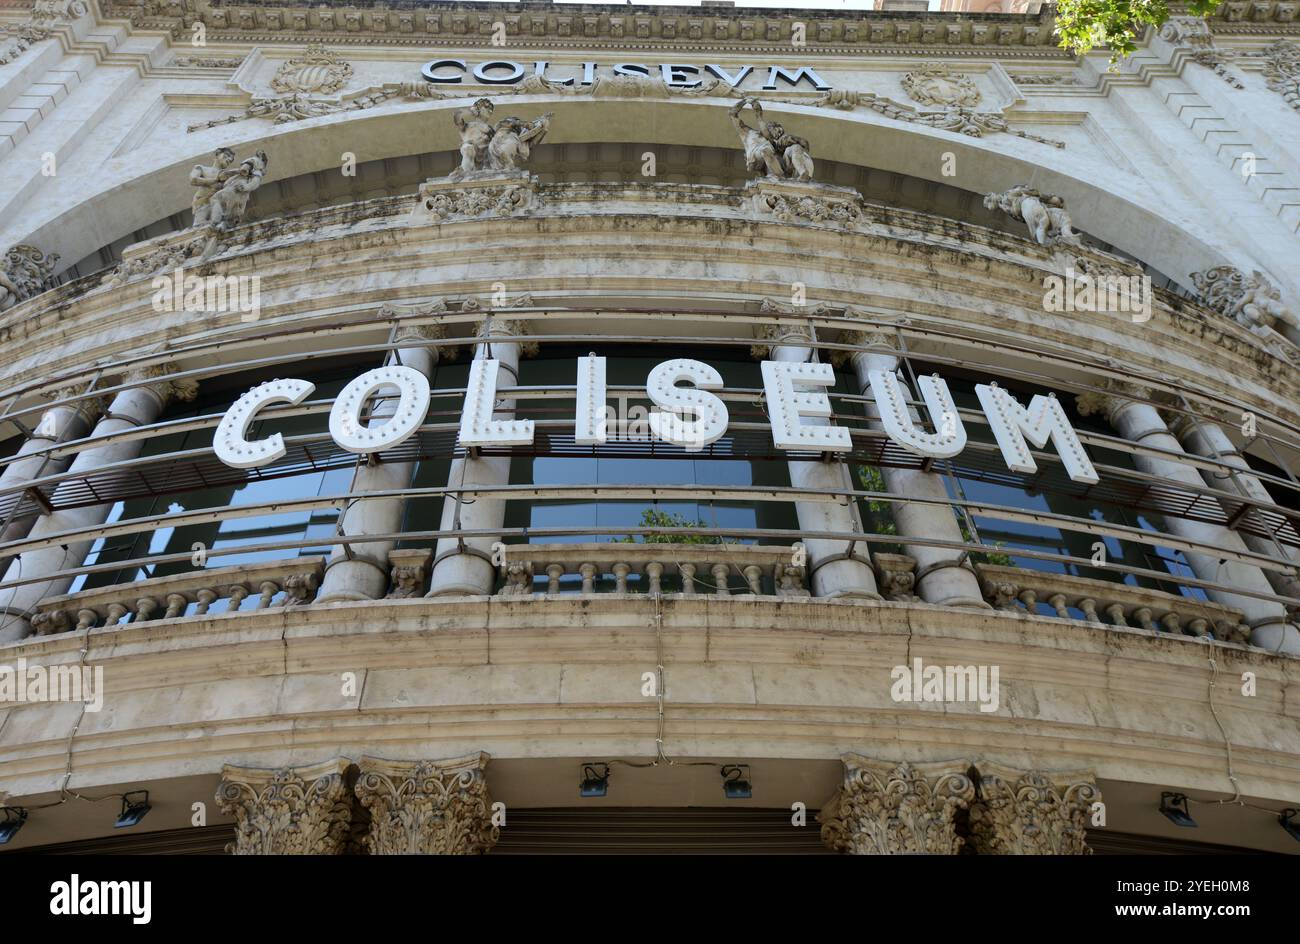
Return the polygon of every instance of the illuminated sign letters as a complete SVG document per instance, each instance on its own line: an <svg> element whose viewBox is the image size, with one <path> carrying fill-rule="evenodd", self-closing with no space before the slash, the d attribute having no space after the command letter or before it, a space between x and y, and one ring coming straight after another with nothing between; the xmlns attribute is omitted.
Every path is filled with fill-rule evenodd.
<svg viewBox="0 0 1300 944"><path fill-rule="evenodd" d="M511 85L520 83L528 73L560 85L591 86L595 84L600 64L591 61L580 63L580 75L553 76L547 73L553 64L545 60L533 61L530 69L526 64L510 60L492 60L473 64L461 59L430 60L421 67L421 75L432 84L465 84L467 75L482 85ZM616 63L611 70L614 76L648 76L658 73L667 86L680 89L691 89L700 87L708 75L720 80L732 88L738 88L755 70L754 65L742 65L733 71L716 64L697 65L674 63L664 63L651 66L634 63ZM806 67L758 66L767 71L761 90L776 91L779 83L797 89L803 82L817 91L831 91L831 86L824 81L812 67Z"/></svg>

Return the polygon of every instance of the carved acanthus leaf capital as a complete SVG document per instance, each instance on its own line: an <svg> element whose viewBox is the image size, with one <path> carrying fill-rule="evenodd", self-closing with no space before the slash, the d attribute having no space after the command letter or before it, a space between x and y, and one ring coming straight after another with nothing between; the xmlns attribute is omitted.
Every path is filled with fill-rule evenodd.
<svg viewBox="0 0 1300 944"><path fill-rule="evenodd" d="M1100 390L1090 391L1076 395L1076 405L1079 413L1084 416L1102 415L1112 424L1119 410L1136 400L1150 400L1153 396L1153 390L1122 381L1106 381Z"/></svg>
<svg viewBox="0 0 1300 944"><path fill-rule="evenodd" d="M976 795L970 806L971 843L977 854L1050 855L1079 855L1092 853L1086 841L1086 828L1092 805L1102 799L1092 772L1079 771L1048 773L1035 770L1023 771L988 763L980 763Z"/></svg>
<svg viewBox="0 0 1300 944"><path fill-rule="evenodd" d="M905 762L880 761L854 754L843 755L844 783L820 814L822 840L835 850L852 854L958 854L963 841L956 833L955 816L973 800L975 787L967 773L971 763L963 760L915 765Z"/></svg>
<svg viewBox="0 0 1300 944"><path fill-rule="evenodd" d="M339 758L321 764L297 768L267 769L226 766L215 798L219 808L236 819L236 839L226 850L235 854L307 855L342 854L348 839L352 807L345 776L349 761Z"/></svg>
<svg viewBox="0 0 1300 944"><path fill-rule="evenodd" d="M154 365L128 371L121 377L124 384L145 386L166 405L173 400L187 402L194 400L197 395L199 384L195 379L174 376L171 369L163 365Z"/></svg>
<svg viewBox="0 0 1300 944"><path fill-rule="evenodd" d="M365 841L371 854L426 854L465 855L486 853L499 839L500 828L493 824L485 771L490 756L482 752L442 761L393 761L364 756L359 763L361 773L355 789L362 805L371 812L371 829Z"/></svg>

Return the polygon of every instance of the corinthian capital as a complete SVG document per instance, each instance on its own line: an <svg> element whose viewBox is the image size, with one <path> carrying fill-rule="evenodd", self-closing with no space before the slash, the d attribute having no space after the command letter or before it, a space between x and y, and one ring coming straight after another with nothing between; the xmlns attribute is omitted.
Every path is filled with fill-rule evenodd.
<svg viewBox="0 0 1300 944"><path fill-rule="evenodd" d="M971 764L965 760L920 764L875 760L855 754L843 755L844 783L819 815L822 841L837 851L853 854L958 854L963 841L956 833L954 818L958 810L966 808L974 796L974 785L966 772Z"/></svg>
<svg viewBox="0 0 1300 944"><path fill-rule="evenodd" d="M1102 797L1091 772L1078 771L1055 773L1016 770L992 764L980 764L976 796L970 806L971 842L978 854L1045 855L1086 855L1092 852L1086 841L1087 818L1092 804Z"/></svg>
<svg viewBox="0 0 1300 944"><path fill-rule="evenodd" d="M226 852L238 854L309 855L342 853L348 838L351 820L351 804L344 773L348 766L347 759L339 758L309 767L268 769L226 766L215 798L219 808L236 819L236 837Z"/></svg>
<svg viewBox="0 0 1300 944"><path fill-rule="evenodd" d="M490 757L484 752L440 761L391 761L364 756L359 763L361 773L355 788L361 804L371 812L371 827L365 842L371 854L426 854L465 855L486 853L499 839L499 828L491 823L491 807L484 770Z"/></svg>
<svg viewBox="0 0 1300 944"><path fill-rule="evenodd" d="M1116 415L1122 408L1135 400L1150 400L1154 394L1150 389L1119 381L1107 381L1102 385L1102 389L1077 395L1076 405L1080 415L1104 415L1112 424Z"/></svg>
<svg viewBox="0 0 1300 944"><path fill-rule="evenodd" d="M132 370L123 375L123 383L144 386L157 396L164 405L173 400L184 401L194 401L198 391L198 382L192 379L174 377L172 368L162 365L153 365Z"/></svg>

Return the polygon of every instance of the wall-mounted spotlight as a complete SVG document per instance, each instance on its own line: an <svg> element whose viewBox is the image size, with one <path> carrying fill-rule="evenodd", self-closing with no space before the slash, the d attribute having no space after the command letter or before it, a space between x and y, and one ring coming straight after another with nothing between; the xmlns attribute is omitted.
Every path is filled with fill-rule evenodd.
<svg viewBox="0 0 1300 944"><path fill-rule="evenodd" d="M148 791L135 791L123 795L121 813L114 824L115 828L124 828L137 825L152 808L148 801L149 796Z"/></svg>
<svg viewBox="0 0 1300 944"><path fill-rule="evenodd" d="M1279 823L1293 839L1300 841L1300 822L1295 821L1295 817L1300 816L1300 810L1293 808L1288 808L1283 810L1279 816Z"/></svg>
<svg viewBox="0 0 1300 944"><path fill-rule="evenodd" d="M1177 826L1186 827L1196 827L1197 824L1188 811L1188 798L1184 793L1162 792L1159 811Z"/></svg>
<svg viewBox="0 0 1300 944"><path fill-rule="evenodd" d="M750 779L750 769L748 765L730 765L721 767L725 797L729 799L745 799L752 798L752 783Z"/></svg>
<svg viewBox="0 0 1300 944"><path fill-rule="evenodd" d="M16 807L5 807L0 810L3 817L0 821L0 844L6 844L16 835L26 821L28 814L26 808Z"/></svg>
<svg viewBox="0 0 1300 944"><path fill-rule="evenodd" d="M580 797L602 797L607 796L610 773L608 764L584 764L582 770L583 777L580 784Z"/></svg>

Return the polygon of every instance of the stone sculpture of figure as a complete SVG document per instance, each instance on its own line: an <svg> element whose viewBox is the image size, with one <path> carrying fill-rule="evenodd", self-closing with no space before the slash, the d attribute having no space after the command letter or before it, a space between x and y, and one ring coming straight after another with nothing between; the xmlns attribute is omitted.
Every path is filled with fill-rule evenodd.
<svg viewBox="0 0 1300 944"><path fill-rule="evenodd" d="M765 171L768 177L785 178L787 174L776 145L765 132L768 125L762 118L761 107L758 102L744 97L729 112L729 116L741 140L745 155L747 169L751 172ZM746 125L740 115L746 104L752 104L760 127L756 129Z"/></svg>
<svg viewBox="0 0 1300 944"><path fill-rule="evenodd" d="M491 101L485 98L481 98L472 103L468 108L459 110L453 113L453 121L460 133L461 140L460 151L462 159L460 167L452 176L460 176L483 170L488 168L488 147L494 134L494 130L490 120L494 107Z"/></svg>
<svg viewBox="0 0 1300 944"><path fill-rule="evenodd" d="M1016 219L1025 223L1030 233L1040 245L1048 246L1060 243L1080 245L1080 237L1073 231L1071 221L1061 196L1047 195L1025 185L1018 185L1002 193L987 194L984 199L985 208L999 209Z"/></svg>
<svg viewBox="0 0 1300 944"><path fill-rule="evenodd" d="M540 144L548 130L553 113L547 113L530 123L515 117L507 117L498 122L493 135L488 145L489 165L493 170L516 170L530 158L531 146Z"/></svg>
<svg viewBox="0 0 1300 944"><path fill-rule="evenodd" d="M1290 328L1290 334L1300 330L1300 318L1283 303L1280 292L1262 273L1255 271L1251 280L1246 283L1240 300L1235 306L1234 314L1240 322L1255 330L1277 326L1279 330Z"/></svg>
<svg viewBox="0 0 1300 944"><path fill-rule="evenodd" d="M220 188L212 197L207 216L207 222L221 230L227 230L242 223L251 195L261 184L268 162L266 153L259 150L251 157L244 160L236 171L226 177Z"/></svg>
<svg viewBox="0 0 1300 944"><path fill-rule="evenodd" d="M206 225L209 221L210 206L212 198L228 177L237 172L228 169L236 156L230 148L221 147L214 153L214 163L210 165L195 165L191 171L189 180L191 185L197 188L192 202L193 214L193 223L195 227Z"/></svg>

